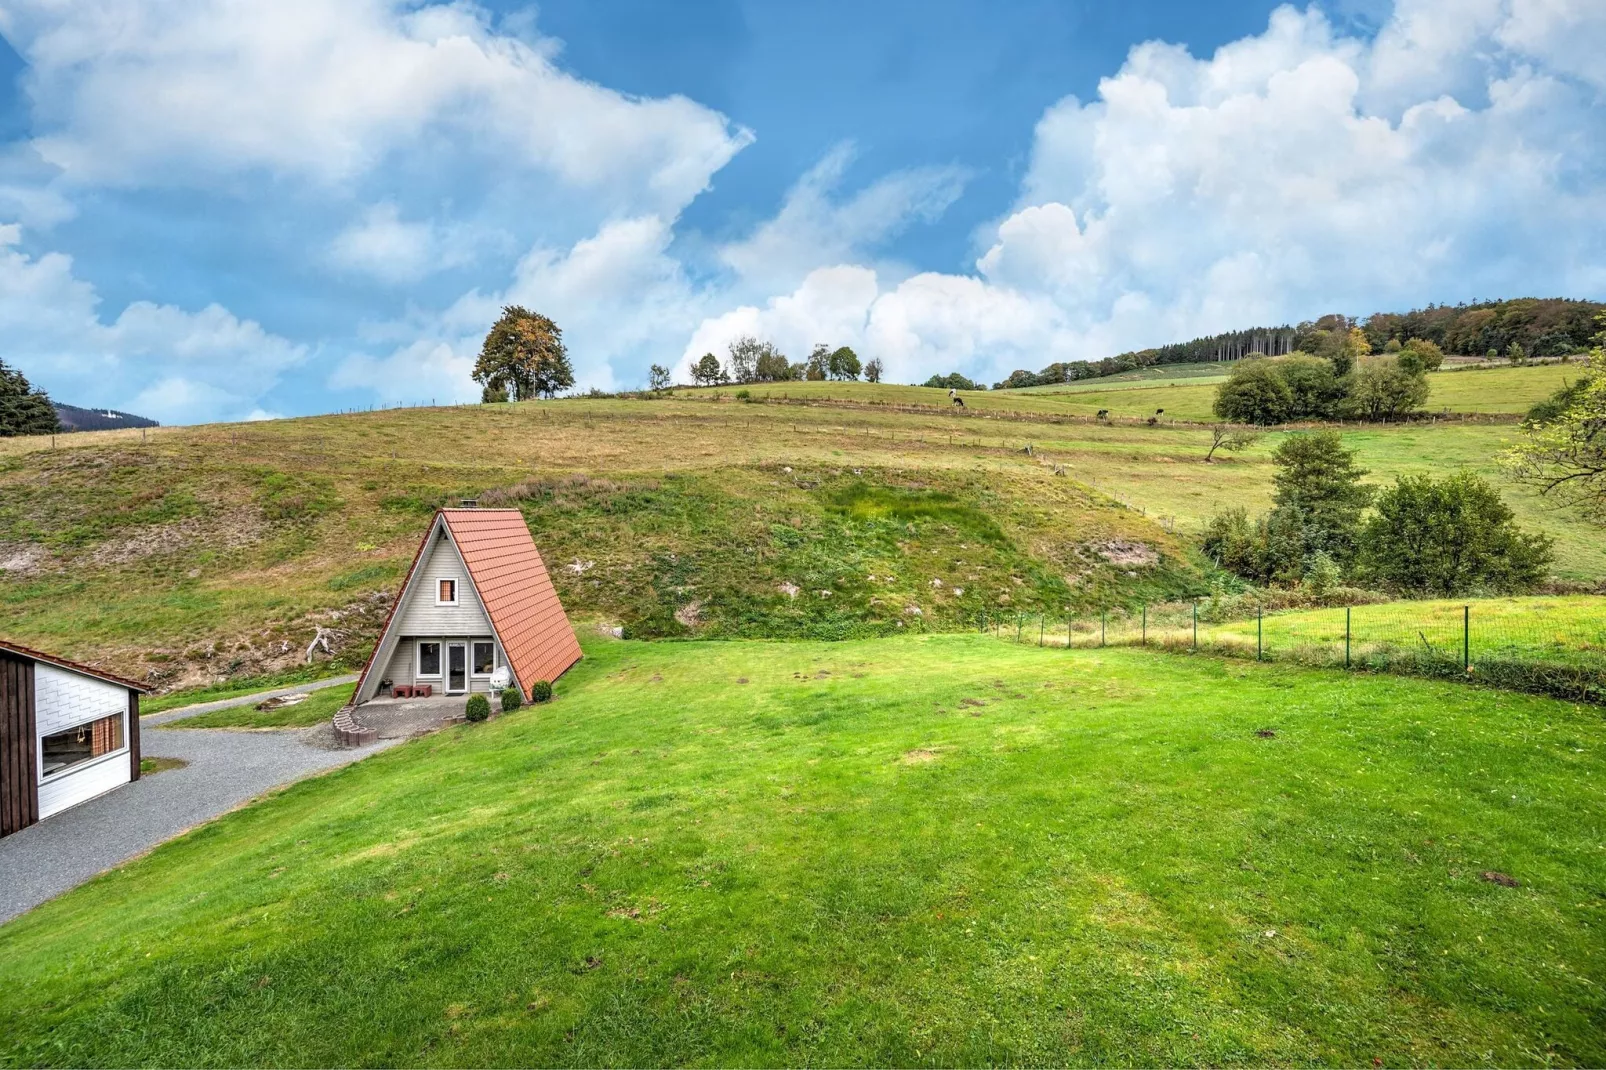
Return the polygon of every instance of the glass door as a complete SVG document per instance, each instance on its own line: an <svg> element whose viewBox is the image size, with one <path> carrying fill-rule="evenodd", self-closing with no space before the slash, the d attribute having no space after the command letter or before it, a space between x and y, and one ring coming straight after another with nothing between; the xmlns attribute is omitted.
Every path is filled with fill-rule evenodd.
<svg viewBox="0 0 1606 1070"><path fill-rule="evenodd" d="M450 643L448 647L448 660L447 693L461 693L467 690L467 666L466 645L462 643Z"/></svg>

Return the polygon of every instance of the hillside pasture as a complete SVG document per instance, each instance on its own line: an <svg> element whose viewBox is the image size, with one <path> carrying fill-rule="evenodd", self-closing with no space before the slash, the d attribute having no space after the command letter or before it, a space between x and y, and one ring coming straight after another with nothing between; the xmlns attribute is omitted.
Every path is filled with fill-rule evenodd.
<svg viewBox="0 0 1606 1070"><path fill-rule="evenodd" d="M9 1065L253 1065L1087 1064L1600 1065L1606 946L1600 939L1606 731L1594 709L1446 684L1125 650L1039 650L972 635L835 643L642 644L593 640L553 704L427 737L291 788L188 834L0 928L0 1060Z"/></svg>
<svg viewBox="0 0 1606 1070"><path fill-rule="evenodd" d="M1188 424L1099 423L1076 415L899 408L909 390L947 403L944 392L912 387L777 383L769 400L738 401L728 389L662 399L615 399L387 410L253 424L96 433L0 441L0 593L10 637L150 680L155 686L251 686L327 674L361 664L431 509L466 496L523 509L567 605L580 621L634 626L635 634L833 637L943 628L985 607L1050 612L1187 595L1207 571L1189 555L1188 539L1221 507L1267 508L1278 433L1207 466L1208 429ZM1342 433L1377 483L1405 473L1475 470L1495 480L1522 523L1557 539L1557 575L1593 583L1606 576L1606 544L1596 528L1503 481L1494 458L1519 432L1515 426L1449 422L1347 428ZM302 654L318 625L340 633L339 656L307 665ZM1446 373L1488 384L1541 368ZM1157 566L1122 566L1128 542L1152 549ZM881 502L870 514L844 505L844 494ZM1039 406L1062 404L1057 397L1026 393ZM985 401L1004 404L1019 392L994 392ZM782 396L806 386L813 400Z"/></svg>

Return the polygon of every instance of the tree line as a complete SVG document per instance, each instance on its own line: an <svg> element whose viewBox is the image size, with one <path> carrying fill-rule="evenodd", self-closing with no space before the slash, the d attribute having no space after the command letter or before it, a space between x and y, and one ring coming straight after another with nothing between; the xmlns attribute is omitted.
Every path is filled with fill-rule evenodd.
<svg viewBox="0 0 1606 1070"><path fill-rule="evenodd" d="M873 384L881 381L884 367L878 357L863 361L851 347L841 346L834 349L824 344L816 344L806 360L793 362L772 343L752 336L743 336L729 344L725 362L710 351L693 364L691 372L694 384L706 386L733 383L745 384L790 381L857 381L862 377Z"/></svg>
<svg viewBox="0 0 1606 1070"><path fill-rule="evenodd" d="M1594 321L1606 308L1602 302L1556 298L1523 298L1454 305L1433 305L1403 313L1375 313L1362 319L1335 313L1294 325L1252 327L1090 361L1054 362L1038 372L1016 370L992 388L1007 389L1056 384L1123 373L1157 365L1236 361L1253 354L1280 356L1301 352L1317 354L1334 339L1341 339L1358 329L1374 352L1384 351L1392 342L1397 349L1413 338L1431 342L1445 354L1509 360L1563 356L1588 351L1595 330Z"/></svg>

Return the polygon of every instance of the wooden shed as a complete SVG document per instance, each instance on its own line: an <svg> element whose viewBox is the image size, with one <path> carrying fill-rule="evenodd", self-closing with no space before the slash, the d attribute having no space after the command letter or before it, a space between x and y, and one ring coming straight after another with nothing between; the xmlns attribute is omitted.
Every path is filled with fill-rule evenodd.
<svg viewBox="0 0 1606 1070"><path fill-rule="evenodd" d="M0 640L0 836L9 835L50 816L140 778L139 697L146 690L138 684L106 672Z"/></svg>
<svg viewBox="0 0 1606 1070"><path fill-rule="evenodd" d="M527 700L536 681L553 682L582 657L580 646L521 512L515 509L456 508L438 511L418 550L357 687L353 701L359 704L396 689L427 685L433 694L465 694L515 684Z"/></svg>

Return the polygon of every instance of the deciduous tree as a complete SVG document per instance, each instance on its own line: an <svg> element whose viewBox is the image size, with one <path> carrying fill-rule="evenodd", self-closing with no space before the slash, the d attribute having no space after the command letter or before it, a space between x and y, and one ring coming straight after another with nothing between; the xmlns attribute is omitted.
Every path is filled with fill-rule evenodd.
<svg viewBox="0 0 1606 1070"><path fill-rule="evenodd" d="M831 378L838 380L857 380L861 372L861 363L856 353L849 347L843 346L832 352L828 359L828 368Z"/></svg>
<svg viewBox="0 0 1606 1070"><path fill-rule="evenodd" d="M873 383L880 383L883 372L883 366L880 358L872 358L864 364L864 376L867 381Z"/></svg>
<svg viewBox="0 0 1606 1070"><path fill-rule="evenodd" d="M483 385L508 389L516 399L523 400L539 396L550 397L574 385L574 377L560 329L550 318L518 306L507 306L486 337L472 377Z"/></svg>
<svg viewBox="0 0 1606 1070"><path fill-rule="evenodd" d="M1523 439L1502 456L1503 463L1517 481L1537 489L1541 494L1594 519L1606 522L1606 347L1593 350L1587 378L1560 393L1553 408L1541 414L1544 419L1530 422Z"/></svg>
<svg viewBox="0 0 1606 1070"><path fill-rule="evenodd" d="M1506 592L1530 589L1544 579L1553 554L1550 538L1521 531L1495 488L1475 473L1461 472L1438 481L1427 475L1401 477L1378 496L1375 512L1362 531L1357 569L1370 580L1410 593L1451 596L1477 591Z"/></svg>

